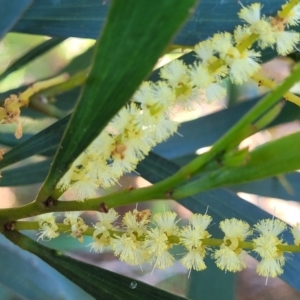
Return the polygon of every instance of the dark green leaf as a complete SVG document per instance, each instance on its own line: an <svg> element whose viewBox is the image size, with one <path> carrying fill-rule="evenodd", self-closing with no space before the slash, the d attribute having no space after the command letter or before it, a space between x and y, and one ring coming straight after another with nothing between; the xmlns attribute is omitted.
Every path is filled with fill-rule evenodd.
<svg viewBox="0 0 300 300"><path fill-rule="evenodd" d="M9 132L11 133L1 133L0 136L0 144L5 145L11 147L13 147L24 142L25 141L29 138L32 137L32 134L23 134L22 138L18 139L17 140L13 133L14 132Z"/></svg>
<svg viewBox="0 0 300 300"><path fill-rule="evenodd" d="M66 37L75 36L73 37L97 38L106 18L110 1L86 0L42 1L38 0L34 4L12 30L21 32L54 36ZM193 15L187 23L177 35L173 41L174 44L183 45L193 45L200 41L205 39L219 31L228 31L232 32L237 24L242 24L242 21L238 18L237 13L241 8L237 0L229 0L225 1L217 0L202 0L194 11ZM281 0L274 0L272 1L262 0L262 13L269 15L275 14L284 2ZM268 51L267 56L275 56L274 51ZM250 1L243 1L243 5L249 5ZM143 14L147 15L147 11Z"/></svg>
<svg viewBox="0 0 300 300"><path fill-rule="evenodd" d="M0 14L0 39L12 28L25 11L29 8L33 1L33 0L12 1L0 0L0 7L2 8Z"/></svg>
<svg viewBox="0 0 300 300"><path fill-rule="evenodd" d="M24 159L37 154L49 154L51 155L56 148L60 141L67 124L69 120L69 117L64 117L66 118L60 120L37 134L26 140L21 144L18 145L11 150L6 153L3 160L0 163L0 169L10 165Z"/></svg>
<svg viewBox="0 0 300 300"><path fill-rule="evenodd" d="M32 254L19 248L8 240L2 235L0 235L0 250L1 254L0 259L1 268L0 277L0 284L22 296L27 299L36 299L51 300L55 299L76 300L80 300L85 299L89 300L94 299L80 288L44 262L39 258ZM22 298L1 298L2 299L24 299Z"/></svg>
<svg viewBox="0 0 300 300"><path fill-rule="evenodd" d="M104 128L109 121L129 99L142 81L151 71L156 61L163 51L172 36L188 15L195 1L189 0L179 2L174 6L174 0L167 0L150 3L146 0L141 0L137 2L133 0L113 2L107 23L95 52L94 62L81 96L69 123L47 178L38 195L38 200L44 199L48 197L59 180L79 154L91 143ZM136 62L140 62L137 68ZM114 59L109 59L112 55Z"/></svg>
<svg viewBox="0 0 300 300"><path fill-rule="evenodd" d="M145 299L146 295L151 295L151 299L158 300L163 299L178 300L186 298L174 295L141 282L119 274L84 263L63 255L58 252L45 247L40 244L17 232L7 232L8 238L19 245L21 247L35 254L83 289L91 295L98 299L120 300L127 299Z"/></svg>
<svg viewBox="0 0 300 300"><path fill-rule="evenodd" d="M31 8L16 25L13 29L13 31L35 34L63 37L69 37L98 38L101 29L102 29L108 14L110 1L86 0L54 0L48 1L40 0L36 0L34 4Z"/></svg>
<svg viewBox="0 0 300 300"><path fill-rule="evenodd" d="M183 137L178 135L174 135L165 142L160 144L155 147L154 151L159 154L169 159L180 158L178 157L194 154L196 150L202 147L210 146L215 142L230 128L248 111L259 101L259 99L251 101L248 101L221 111L184 123L179 127L178 131ZM268 128L273 126L300 118L300 108L291 103L287 102L279 116L271 123L266 127Z"/></svg>
<svg viewBox="0 0 300 300"><path fill-rule="evenodd" d="M38 57L42 55L56 46L66 39L64 38L53 38L51 39L46 41L42 43L30 50L19 58L12 62L10 66L0 75L0 80L1 80L11 73L18 70Z"/></svg>
<svg viewBox="0 0 300 300"><path fill-rule="evenodd" d="M277 198L294 201L300 201L300 184L299 186L300 178L300 174L296 172L288 174L283 176L284 182L281 181L281 178L273 177L265 179L247 183L236 185L231 186L230 190L237 192L242 192L254 194L266 197L270 197ZM287 183L288 187L285 186L285 182Z"/></svg>
<svg viewBox="0 0 300 300"><path fill-rule="evenodd" d="M51 164L52 159L48 159L40 162L33 163L20 167L12 169L5 171L3 171L2 176L0 180L0 186L15 186L32 184L39 183L43 182L46 176Z"/></svg>

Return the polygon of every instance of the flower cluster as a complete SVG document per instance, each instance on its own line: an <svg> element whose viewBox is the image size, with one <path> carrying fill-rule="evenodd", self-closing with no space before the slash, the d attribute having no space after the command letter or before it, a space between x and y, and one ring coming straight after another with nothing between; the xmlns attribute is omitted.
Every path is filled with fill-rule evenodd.
<svg viewBox="0 0 300 300"><path fill-rule="evenodd" d="M30 97L37 93L54 85L59 84L63 82L70 77L66 74L62 74L51 79L35 83L27 88L24 92L20 93L19 96L13 94L8 98L4 101L3 107L0 107L0 123L5 124L16 123L16 127L15 136L18 139L22 137L22 125L20 116L21 112L20 107L28 106Z"/></svg>
<svg viewBox="0 0 300 300"><path fill-rule="evenodd" d="M254 75L260 68L258 61L261 53L250 48L257 40L259 48L274 47L279 54L285 55L293 51L300 40L300 34L286 29L300 22L300 3L293 1L283 6L275 17L261 16L261 5L257 3L242 8L238 15L245 24L237 26L233 34L227 33L217 33L213 37L199 43L194 48L197 60L193 65L186 65L182 60L175 60L160 69L160 75L161 79L157 82L144 82L133 96L129 104L122 108L105 129L96 139L75 161L70 169L58 183L57 188L63 191L69 189L77 200L81 201L86 199L95 197L98 187L107 188L115 184L124 173L128 173L134 170L138 162L143 159L156 144L162 142L177 131L178 124L171 119L171 113L174 106L180 104L183 108L193 109L195 101L205 101L210 102L223 99L227 92L220 82L228 75L234 84L242 84Z"/></svg>
<svg viewBox="0 0 300 300"><path fill-rule="evenodd" d="M39 239L52 239L60 234L56 231L66 232L71 231L70 237L76 238L82 243L84 234L93 236L93 242L88 245L93 252L100 253L111 250L121 260L130 265L140 265L146 262L150 263L154 268L164 269L174 264L175 256L170 251L176 244L185 247L185 252L180 259L181 264L189 270L201 271L206 269L205 259L208 253L214 259L216 264L221 270L235 272L243 270L246 266L244 259L246 253L252 251L259 254L261 260L257 266L257 273L262 276L269 277L275 277L282 274L285 261L284 251L295 251L300 252L299 239L300 233L299 224L290 230L294 237L294 245L286 245L278 236L287 228L286 224L277 219L266 219L260 221L251 229L247 222L233 218L221 221L219 226L224 234L224 239L216 239L212 237L208 230L212 220L211 216L204 214L194 214L190 217L188 225L182 227L178 225L179 220L175 212L169 211L154 214L151 218L151 213L149 209L140 211L136 209L125 214L120 225L116 225L119 215L114 209L110 209L107 213L97 212L98 222L90 229L79 216L80 212L65 213L65 219L61 225L55 223L55 218L52 212L38 217L38 223L41 231ZM253 235L253 239L248 239Z"/></svg>
<svg viewBox="0 0 300 300"><path fill-rule="evenodd" d="M40 231L38 234L39 236L38 240L41 239L43 240L45 238L51 240L49 239L55 238L59 236L59 233L57 232L58 228L57 223L56 225L55 216L52 214L54 213L45 213L47 214L40 215L35 219L37 220L39 225Z"/></svg>

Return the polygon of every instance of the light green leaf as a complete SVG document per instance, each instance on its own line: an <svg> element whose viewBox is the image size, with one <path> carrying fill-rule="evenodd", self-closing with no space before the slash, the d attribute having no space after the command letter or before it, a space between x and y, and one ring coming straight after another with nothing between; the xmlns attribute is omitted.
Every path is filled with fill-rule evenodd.
<svg viewBox="0 0 300 300"><path fill-rule="evenodd" d="M66 39L64 38L53 38L51 39L46 41L31 49L22 56L11 63L9 67L1 74L0 75L0 81L10 74L16 71L32 61L38 57L42 55L56 46Z"/></svg>

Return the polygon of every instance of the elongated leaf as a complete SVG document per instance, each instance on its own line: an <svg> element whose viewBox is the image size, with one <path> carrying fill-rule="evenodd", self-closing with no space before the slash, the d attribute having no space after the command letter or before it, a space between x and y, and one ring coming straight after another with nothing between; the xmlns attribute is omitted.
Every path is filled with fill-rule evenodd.
<svg viewBox="0 0 300 300"><path fill-rule="evenodd" d="M32 0L12 1L0 0L0 7L2 8L0 14L0 39L11 29L21 16L30 6L33 2Z"/></svg>
<svg viewBox="0 0 300 300"><path fill-rule="evenodd" d="M245 220L251 225L264 218L272 218L272 216L266 212L250 203L245 201L233 193L225 189L220 188L209 191L200 193L178 201L179 203L195 213L205 213L208 206L208 214L212 216L215 223L225 218L235 218ZM137 170L144 178L153 183L158 182L170 176L180 169L178 166L170 161L154 153L150 153L148 157L139 164ZM210 300L210 292L211 290L214 294L219 287L218 281L225 277L216 276L217 280L212 280L213 276L209 275L205 280L205 272L197 272L196 282L191 284L193 288L197 287L197 282L200 291L198 295L193 294L194 299L205 297ZM300 258L296 255L286 261L284 272L281 278L300 292L300 284L298 279L300 267ZM289 231L283 232L283 239L289 243L293 243L293 239ZM223 299L222 291L226 294L227 290L225 289L220 291L220 294L215 299ZM217 236L223 236L217 227L216 232ZM199 294L204 290L208 291L207 295ZM201 282L208 286L204 287L199 286ZM194 280L192 276L192 281Z"/></svg>
<svg viewBox="0 0 300 300"><path fill-rule="evenodd" d="M67 124L69 120L69 117L64 117L66 118L60 120L39 133L26 140L25 142L15 147L10 151L5 154L5 158L0 162L0 168L3 168L16 162L36 154L45 154L47 151L49 154L53 154L53 150L55 150L60 141Z"/></svg>
<svg viewBox="0 0 300 300"><path fill-rule="evenodd" d="M155 147L154 152L155 152L169 159L178 158L182 156L194 154L197 149L212 145L217 140L245 114L252 107L260 100L257 100L245 102L227 109L184 123L179 127L178 132L183 136L174 135L165 142L160 144ZM291 103L286 103L286 104L279 116L271 123L266 127L268 128L283 123L300 118L300 108Z"/></svg>
<svg viewBox="0 0 300 300"><path fill-rule="evenodd" d="M171 294L153 287L144 283L97 267L89 265L58 253L41 245L18 232L7 232L7 236L21 247L35 254L79 286L91 295L98 299L122 300L125 299L143 299L147 295L151 295L151 299L181 300L185 298Z"/></svg>
<svg viewBox="0 0 300 300"><path fill-rule="evenodd" d="M250 153L250 159L247 165L235 167L223 167L216 171L213 171L198 179L193 182L186 184L184 187L180 187L179 195L190 195L213 188L237 184L247 182L290 172L294 171L296 169L300 169L300 161L298 145L300 144L300 132L295 133L271 142L269 142L259 147Z"/></svg>
<svg viewBox="0 0 300 300"><path fill-rule="evenodd" d="M0 259L1 265L0 280L0 284L10 290L14 291L22 297L29 299L40 299L51 300L55 299L78 300L86 299L89 300L94 299L82 289L41 260L41 259L30 253L21 249L8 240L1 234L0 237L0 248L1 254ZM1 298L2 299L21 299L19 298Z"/></svg>
<svg viewBox="0 0 300 300"><path fill-rule="evenodd" d="M38 0L16 25L13 30L21 32L54 36L67 37L72 36L76 37L97 38L106 18L108 11L109 1L88 0L78 0L48 1ZM233 31L236 25L242 23L237 14L241 7L236 0L229 0L225 1L215 0L202 0L194 11L193 15L188 22L176 36L173 42L180 45L193 45L219 31ZM265 0L261 1L263 7L262 11L264 14L271 15L277 11L284 2L280 0L273 0L272 2ZM253 2L245 0L242 5L247 5Z"/></svg>
<svg viewBox="0 0 300 300"><path fill-rule="evenodd" d="M0 186L15 186L32 184L39 183L43 182L49 170L52 159L47 159L47 160L35 163L28 164L28 165L8 170L3 172L0 181Z"/></svg>
<svg viewBox="0 0 300 300"><path fill-rule="evenodd" d="M13 133L13 132L9 133L1 133L0 136L0 144L7 145L5 146L13 147L19 144L20 144L25 141L31 137L32 137L32 134L23 134L22 138L18 139L16 139Z"/></svg>
<svg viewBox="0 0 300 300"><path fill-rule="evenodd" d="M58 181L67 170L69 166L76 158L97 136L103 129L109 121L129 99L142 81L150 72L159 56L172 36L186 18L195 1L189 0L178 2L174 7L174 1L168 0L153 2L150 7L148 0L141 0L137 2L133 0L127 1L115 1L112 6L106 27L96 50L94 63L79 101L69 123L45 183L42 187L38 196L38 200L48 198ZM136 65L137 60L139 64L137 69ZM107 58L113 56L112 60Z"/></svg>
<svg viewBox="0 0 300 300"><path fill-rule="evenodd" d="M53 38L51 39L46 41L42 43L30 50L22 56L14 61L0 76L0 80L1 80L11 73L21 68L32 61L38 57L42 55L65 40L65 38Z"/></svg>
<svg viewBox="0 0 300 300"><path fill-rule="evenodd" d="M300 201L300 184L299 186L300 178L300 174L296 172L284 175L284 182L282 182L280 178L276 177L269 178L252 182L237 185L229 186L230 190L237 192L242 192L254 194L262 196L269 197L277 198L294 201ZM285 186L285 182L286 182L288 186Z"/></svg>

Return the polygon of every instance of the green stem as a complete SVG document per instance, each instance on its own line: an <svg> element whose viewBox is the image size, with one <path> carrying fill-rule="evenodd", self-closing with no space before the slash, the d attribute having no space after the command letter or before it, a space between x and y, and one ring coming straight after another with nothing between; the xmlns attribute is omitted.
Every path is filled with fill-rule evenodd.
<svg viewBox="0 0 300 300"><path fill-rule="evenodd" d="M64 82L61 83L51 87L42 91L42 94L47 97L54 96L70 90L75 88L76 87L83 85L86 81L89 70L89 69L78 72L74 75Z"/></svg>
<svg viewBox="0 0 300 300"><path fill-rule="evenodd" d="M59 109L54 105L48 102L47 98L46 98L41 95L37 94L30 98L29 107L33 109L34 110L41 112L46 115L60 119L66 116L66 113ZM47 102L43 102L43 99L47 100L45 101Z"/></svg>

